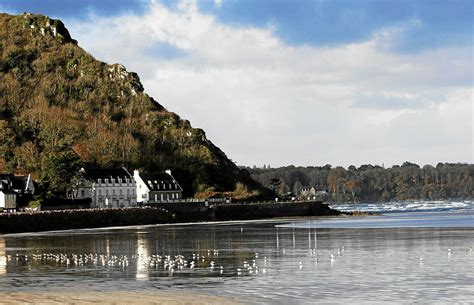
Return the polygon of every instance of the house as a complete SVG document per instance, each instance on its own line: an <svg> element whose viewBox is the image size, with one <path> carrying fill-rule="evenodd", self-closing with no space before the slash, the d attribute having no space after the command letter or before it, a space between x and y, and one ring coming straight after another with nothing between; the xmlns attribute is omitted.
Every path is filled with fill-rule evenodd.
<svg viewBox="0 0 474 305"><path fill-rule="evenodd" d="M23 204L27 203L31 198L30 196L35 193L35 186L31 177L31 175L23 176L16 176L12 174L0 174L0 208L8 210L14 210Z"/></svg>
<svg viewBox="0 0 474 305"><path fill-rule="evenodd" d="M8 188L2 183L1 182L2 186L0 188L0 209L11 211L16 210L17 205L16 203L16 199L17 195L16 192Z"/></svg>
<svg viewBox="0 0 474 305"><path fill-rule="evenodd" d="M131 175L125 168L105 169L94 169L90 168L86 169L82 168L80 171L80 176L79 181L74 191L76 199L82 199L91 198L91 207L96 208L106 208L133 207L137 205L136 186L135 181Z"/></svg>
<svg viewBox="0 0 474 305"><path fill-rule="evenodd" d="M163 173L141 173L136 169L133 176L137 184L137 202L141 203L173 201L182 199L182 193L183 189L172 175L170 170L167 170Z"/></svg>
<svg viewBox="0 0 474 305"><path fill-rule="evenodd" d="M36 190L35 185L32 178L30 174L26 176L16 176L12 174L0 174L0 181L9 185L9 188L18 194L34 194Z"/></svg>
<svg viewBox="0 0 474 305"><path fill-rule="evenodd" d="M308 199L312 198L316 195L316 191L314 187L307 186L303 186L300 191L299 196L300 199Z"/></svg>

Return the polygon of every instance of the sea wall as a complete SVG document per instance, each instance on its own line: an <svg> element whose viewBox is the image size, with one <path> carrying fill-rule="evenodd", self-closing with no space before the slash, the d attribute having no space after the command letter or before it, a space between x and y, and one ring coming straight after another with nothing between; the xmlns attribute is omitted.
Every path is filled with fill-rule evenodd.
<svg viewBox="0 0 474 305"><path fill-rule="evenodd" d="M26 212L10 214L8 213L0 214L0 233L9 233L32 232L58 230L90 228L117 226L137 225L141 225L163 223L171 223L176 221L172 214L163 209L157 208L142 207L142 208L93 209L44 211L27 213Z"/></svg>
<svg viewBox="0 0 474 305"><path fill-rule="evenodd" d="M267 203L230 203L212 204L210 203L206 206L203 202L189 203L157 203L152 206L163 208L176 215L177 219L188 221L207 221L244 220L283 217L306 216L318 216L337 215L341 214L340 212L329 208L327 204L319 201L307 201L303 202L281 202L277 203L273 202Z"/></svg>
<svg viewBox="0 0 474 305"><path fill-rule="evenodd" d="M154 204L150 207L102 209L82 209L45 211L28 213L24 212L11 214L5 213L0 215L0 233L11 233L44 231L89 228L136 225L195 222L204 221L247 220L281 217L338 215L342 213L331 209L322 202L313 201L309 202L256 203L208 204L201 202L165 203Z"/></svg>
<svg viewBox="0 0 474 305"><path fill-rule="evenodd" d="M215 207L215 220L237 220L254 219L267 218L284 217L307 216L318 216L339 215L340 212L329 208L329 206L321 202L315 201L310 201L306 202L293 202L271 203L245 204L230 204L220 205Z"/></svg>

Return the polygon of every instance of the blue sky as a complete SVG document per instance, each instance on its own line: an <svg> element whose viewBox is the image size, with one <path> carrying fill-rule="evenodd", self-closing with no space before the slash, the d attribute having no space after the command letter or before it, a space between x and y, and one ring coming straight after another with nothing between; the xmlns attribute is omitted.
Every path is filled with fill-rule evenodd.
<svg viewBox="0 0 474 305"><path fill-rule="evenodd" d="M446 44L464 45L472 43L473 2L469 0L426 0L422 1L406 0L332 0L300 0L296 1L284 0L237 0L225 1L218 5L213 1L198 1L199 8L204 12L211 13L222 23L240 26L274 26L277 34L282 40L290 44L333 45L364 40L382 27L395 26L409 22L416 23L395 46L399 52L415 52L423 49ZM112 16L131 12L139 14L148 8L149 2L144 0L13 0L4 0L0 3L4 10L16 13L26 11L51 15L58 18L75 19L88 19L90 15ZM172 9L176 8L178 1L162 1L166 6Z"/></svg>
<svg viewBox="0 0 474 305"><path fill-rule="evenodd" d="M108 63L120 63L139 74L147 92L168 109L191 121L194 127L203 128L211 140L225 151L231 159L242 165L322 165L399 164L408 161L424 164L435 164L439 162L474 162L473 35L474 6L472 1L411 0L311 0L216 0L210 1L124 0L0 0L0 11L11 13L31 12L45 14L62 19L79 45L99 59Z"/></svg>

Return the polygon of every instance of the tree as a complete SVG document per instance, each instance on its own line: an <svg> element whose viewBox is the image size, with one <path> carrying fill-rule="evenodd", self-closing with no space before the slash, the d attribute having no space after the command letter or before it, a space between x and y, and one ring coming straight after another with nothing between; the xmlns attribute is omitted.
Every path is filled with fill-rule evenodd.
<svg viewBox="0 0 474 305"><path fill-rule="evenodd" d="M297 181L298 182L295 182L293 189L293 193L295 196L299 196L300 192L301 192L302 186L301 182Z"/></svg>
<svg viewBox="0 0 474 305"><path fill-rule="evenodd" d="M13 150L15 142L15 134L12 129L8 125L6 120L0 120L0 167L2 167L0 170L8 170L8 166L11 170L11 161L14 155Z"/></svg>
<svg viewBox="0 0 474 305"><path fill-rule="evenodd" d="M59 147L52 151L46 154L43 154L41 160L41 174L40 179L44 188L49 190L53 193L63 195L70 186L74 177L78 172L80 165L80 159L70 148L62 146L64 147Z"/></svg>

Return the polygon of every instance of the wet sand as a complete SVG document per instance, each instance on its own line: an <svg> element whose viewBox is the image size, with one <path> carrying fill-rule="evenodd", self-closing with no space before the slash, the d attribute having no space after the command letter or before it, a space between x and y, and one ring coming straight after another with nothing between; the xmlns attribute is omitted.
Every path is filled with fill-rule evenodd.
<svg viewBox="0 0 474 305"><path fill-rule="evenodd" d="M222 304L226 305L239 304L237 301L227 298L205 295L186 293L174 293L158 292L154 293L138 291L134 292L125 292L109 291L105 292L95 291L87 292L0 292L0 304L93 304L167 304L171 305L186 304Z"/></svg>

